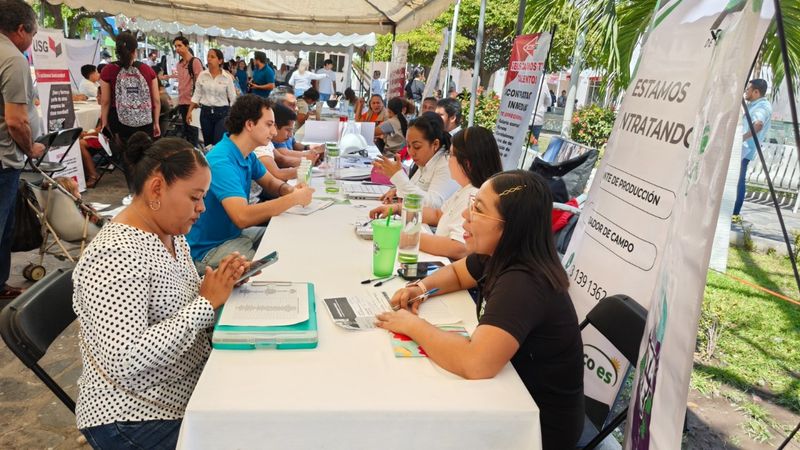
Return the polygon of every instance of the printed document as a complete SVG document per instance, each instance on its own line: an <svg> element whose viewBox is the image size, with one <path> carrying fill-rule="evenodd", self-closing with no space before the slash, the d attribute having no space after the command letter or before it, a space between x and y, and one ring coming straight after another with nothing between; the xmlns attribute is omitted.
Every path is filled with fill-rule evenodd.
<svg viewBox="0 0 800 450"><path fill-rule="evenodd" d="M253 281L235 289L226 303L218 324L225 326L252 326L257 327L286 326L308 321L309 315L307 285L302 283L295 284L289 283Z"/></svg>

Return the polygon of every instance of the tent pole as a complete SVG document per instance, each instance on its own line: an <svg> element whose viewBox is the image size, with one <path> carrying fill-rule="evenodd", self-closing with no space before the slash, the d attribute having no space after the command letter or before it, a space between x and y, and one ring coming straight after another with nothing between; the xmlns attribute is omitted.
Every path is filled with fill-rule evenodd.
<svg viewBox="0 0 800 450"><path fill-rule="evenodd" d="M515 36L518 36L522 34L524 22L526 6L526 0L520 0L517 21L516 25Z"/></svg>
<svg viewBox="0 0 800 450"><path fill-rule="evenodd" d="M443 97L448 97L450 90L449 91L451 75L453 56L456 38L459 10L460 4L460 0L457 0L455 5L452 28L450 46L448 56L448 62L446 76L444 80Z"/></svg>
<svg viewBox="0 0 800 450"><path fill-rule="evenodd" d="M344 87L345 89L351 87L352 69L352 63L353 59L354 49L353 44L348 47L347 59L348 58L347 62L345 66Z"/></svg>
<svg viewBox="0 0 800 450"><path fill-rule="evenodd" d="M479 70L482 57L482 49L484 34L484 25L486 4L486 0L481 0L477 35L476 40L475 60L474 64L470 100L470 106L468 120L468 127L472 127L474 122L475 111L477 99L476 95L480 74Z"/></svg>

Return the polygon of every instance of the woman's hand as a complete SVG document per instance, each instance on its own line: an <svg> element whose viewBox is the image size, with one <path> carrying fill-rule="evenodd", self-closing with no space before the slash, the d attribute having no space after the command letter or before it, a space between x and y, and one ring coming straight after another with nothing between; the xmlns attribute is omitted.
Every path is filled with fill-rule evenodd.
<svg viewBox="0 0 800 450"><path fill-rule="evenodd" d="M393 308L397 308L401 310L408 310L409 299L410 300L424 293L422 289L419 285L410 285L395 292L390 302ZM411 313L418 314L419 305L423 302L417 300L411 304Z"/></svg>
<svg viewBox="0 0 800 450"><path fill-rule="evenodd" d="M387 312L377 315L375 324L377 327L385 329L392 332L404 334L410 336L416 328L425 323L424 320L406 310L402 309L397 311Z"/></svg>
<svg viewBox="0 0 800 450"><path fill-rule="evenodd" d="M382 156L378 159L373 162L373 165L377 170L388 178L390 178L399 171L403 170L402 169L402 165L399 154L393 159Z"/></svg>
<svg viewBox="0 0 800 450"><path fill-rule="evenodd" d="M396 188L390 188L386 193L381 196L380 200L385 204L389 204L394 203L398 200Z"/></svg>
<svg viewBox="0 0 800 450"><path fill-rule="evenodd" d="M199 294L207 299L215 310L223 305L229 297L236 282L249 267L250 263L241 255L237 251L222 259L216 270L206 266L205 275L200 285Z"/></svg>
<svg viewBox="0 0 800 450"><path fill-rule="evenodd" d="M371 219L386 218L391 210L393 215L395 214L399 214L401 208L399 204L388 204L379 206L373 209L369 212L369 216Z"/></svg>
<svg viewBox="0 0 800 450"><path fill-rule="evenodd" d="M161 133L160 126L158 122L159 121L155 121L153 127L153 137L160 137Z"/></svg>

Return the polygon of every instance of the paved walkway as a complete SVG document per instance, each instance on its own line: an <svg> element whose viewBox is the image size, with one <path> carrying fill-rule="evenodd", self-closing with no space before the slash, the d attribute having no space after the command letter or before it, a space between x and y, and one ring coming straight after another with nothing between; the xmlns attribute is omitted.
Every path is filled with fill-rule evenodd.
<svg viewBox="0 0 800 450"><path fill-rule="evenodd" d="M749 200L745 202L741 212L744 227L751 226L751 234L755 244L760 251L769 248L775 248L780 254L786 254L785 242L776 211L768 195L766 199L759 199ZM800 212L793 214L791 206L783 206L781 210L790 242L794 242L793 231L800 234ZM740 225L732 225L732 230L741 232L742 228Z"/></svg>

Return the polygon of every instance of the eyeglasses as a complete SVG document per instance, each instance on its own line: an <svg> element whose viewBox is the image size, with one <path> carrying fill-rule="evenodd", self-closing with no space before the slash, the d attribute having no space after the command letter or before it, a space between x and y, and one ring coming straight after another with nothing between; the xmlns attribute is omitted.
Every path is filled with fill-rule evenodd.
<svg viewBox="0 0 800 450"><path fill-rule="evenodd" d="M478 212L476 208L476 195L470 195L469 199L468 218L470 222L473 222L475 216L479 216L503 223L505 222L505 220L497 217L495 217Z"/></svg>

